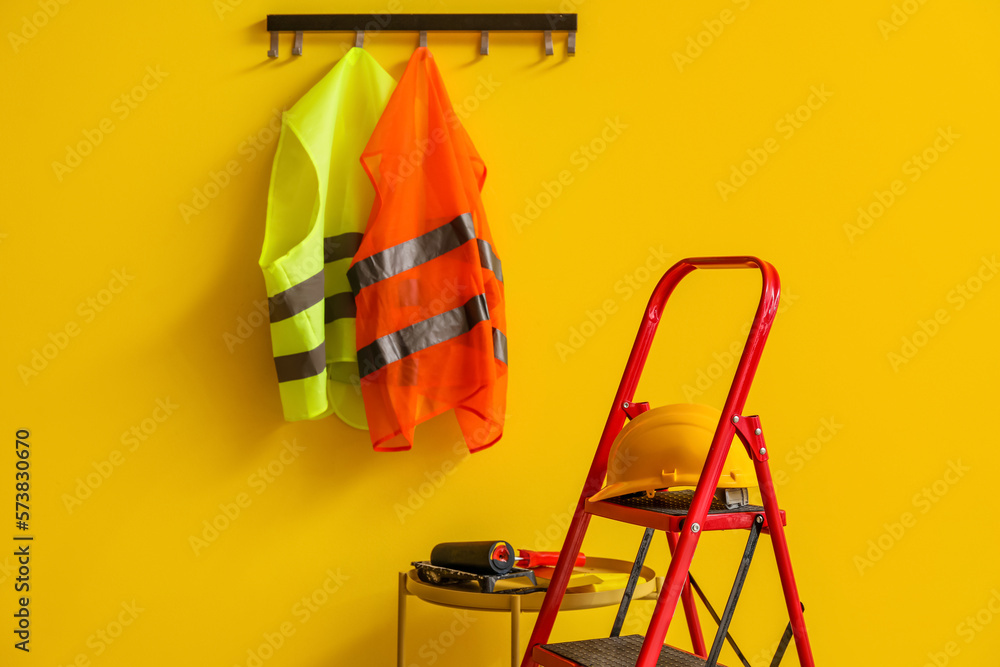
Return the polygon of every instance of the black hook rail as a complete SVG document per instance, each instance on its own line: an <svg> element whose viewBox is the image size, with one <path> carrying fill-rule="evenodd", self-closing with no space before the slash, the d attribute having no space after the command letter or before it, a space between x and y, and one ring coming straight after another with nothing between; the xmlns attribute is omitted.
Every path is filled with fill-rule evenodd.
<svg viewBox="0 0 1000 667"><path fill-rule="evenodd" d="M267 30L289 32L355 31L515 31L577 31L577 14L388 14L275 14L267 16Z"/></svg>
<svg viewBox="0 0 1000 667"><path fill-rule="evenodd" d="M295 32L293 55L302 55L302 32L357 32L357 45L362 47L364 32L371 31L420 32L423 41L427 32L481 32L483 36L481 50L484 55L488 53L488 35L489 31L508 32L543 32L545 36L546 53L552 56L551 35L553 31L568 32L568 54L575 55L575 34L577 30L577 13L497 14L277 14L267 15L266 28L271 34L271 49L267 55L277 57L277 41L279 32Z"/></svg>

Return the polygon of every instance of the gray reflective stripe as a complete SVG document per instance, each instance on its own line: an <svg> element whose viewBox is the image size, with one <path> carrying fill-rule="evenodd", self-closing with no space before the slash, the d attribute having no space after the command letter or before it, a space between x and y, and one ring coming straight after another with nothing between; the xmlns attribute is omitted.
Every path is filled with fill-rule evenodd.
<svg viewBox="0 0 1000 667"><path fill-rule="evenodd" d="M270 321L274 323L291 317L322 301L324 297L324 274L322 270L320 272L296 285L289 288L268 299L269 303Z"/></svg>
<svg viewBox="0 0 1000 667"><path fill-rule="evenodd" d="M424 349L467 333L475 324L490 319L485 294L480 294L471 299L463 305L379 338L358 350L358 362L362 377L369 375L386 366Z"/></svg>
<svg viewBox="0 0 1000 667"><path fill-rule="evenodd" d="M342 292L326 297L325 302L325 323L330 323L338 319L356 317L356 306L353 292Z"/></svg>
<svg viewBox="0 0 1000 667"><path fill-rule="evenodd" d="M355 263L348 271L348 279L355 294L359 293L361 289L420 265L455 249L475 238L474 224L470 213L464 213L448 223L414 238L381 251Z"/></svg>
<svg viewBox="0 0 1000 667"><path fill-rule="evenodd" d="M507 339L504 333L494 327L493 332L494 354L495 358L507 365Z"/></svg>
<svg viewBox="0 0 1000 667"><path fill-rule="evenodd" d="M484 240L477 239L479 250L481 266L484 268L493 272L499 282L503 282L502 270L500 261L494 252L490 244Z"/></svg>
<svg viewBox="0 0 1000 667"><path fill-rule="evenodd" d="M285 382L307 378L320 374L326 367L325 343L321 343L318 347L310 351L275 357L275 365L279 382Z"/></svg>
<svg viewBox="0 0 1000 667"><path fill-rule="evenodd" d="M328 263L347 258L352 258L356 253L360 245L363 234L358 232L351 232L324 238L324 262Z"/></svg>

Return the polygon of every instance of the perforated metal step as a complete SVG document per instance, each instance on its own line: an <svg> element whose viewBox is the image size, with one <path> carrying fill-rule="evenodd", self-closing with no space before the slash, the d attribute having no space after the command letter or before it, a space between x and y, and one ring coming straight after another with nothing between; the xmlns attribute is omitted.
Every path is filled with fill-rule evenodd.
<svg viewBox="0 0 1000 667"><path fill-rule="evenodd" d="M658 530L678 532L682 529L694 495L694 490L677 491L659 491L651 498L642 493L634 494L597 501L586 500L585 509L590 514ZM729 510L717 499L713 498L712 504L701 526L701 531L748 529L752 526L757 515L764 515L764 507L757 505L746 505ZM779 509L782 525L786 522L785 512Z"/></svg>
<svg viewBox="0 0 1000 667"><path fill-rule="evenodd" d="M686 515L691 505L694 494L694 490L684 490L680 491L658 491L651 499L644 493L631 494L608 499L604 502L670 515L679 516ZM765 512L763 506L751 505L746 505L733 509L728 509L719 499L713 498L708 514L761 513Z"/></svg>
<svg viewBox="0 0 1000 667"><path fill-rule="evenodd" d="M622 636L544 645L536 648L532 656L535 661L546 667L566 667L570 666L591 667L635 667L643 640L641 635ZM656 663L656 667L704 667L707 660L670 646L664 646Z"/></svg>

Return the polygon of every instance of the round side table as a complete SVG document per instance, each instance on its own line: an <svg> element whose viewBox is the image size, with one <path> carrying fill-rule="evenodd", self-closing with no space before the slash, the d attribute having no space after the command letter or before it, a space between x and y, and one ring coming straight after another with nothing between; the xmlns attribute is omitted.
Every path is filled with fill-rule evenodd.
<svg viewBox="0 0 1000 667"><path fill-rule="evenodd" d="M509 612L511 616L511 667L519 667L521 656L519 627L521 612L538 612L546 593L538 592L524 594L502 593L485 593L475 590L427 584L419 579L415 568L399 574L397 633L397 667L405 667L405 628L407 597L412 596L430 603L451 608L468 610ZM624 588L610 590L574 592L566 591L560 610L586 609L620 604ZM574 574L590 573L597 574L628 574L634 566L632 562L615 559L588 557L586 566L574 568ZM663 580L651 568L643 566L632 599L655 599Z"/></svg>

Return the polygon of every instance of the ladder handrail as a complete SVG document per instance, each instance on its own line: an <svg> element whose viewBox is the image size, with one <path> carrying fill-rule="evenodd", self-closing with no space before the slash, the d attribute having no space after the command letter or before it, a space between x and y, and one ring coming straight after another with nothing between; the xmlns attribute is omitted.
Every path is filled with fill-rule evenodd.
<svg viewBox="0 0 1000 667"><path fill-rule="evenodd" d="M535 666L531 655L534 647L547 642L572 571L572 564L580 550L591 515L584 511L585 501L602 487L606 473L610 449L626 418L622 405L632 401L656 331L667 301L680 281L697 269L759 269L762 275L762 288L759 304L712 442L688 516L702 516L706 514L735 432L730 416L741 413L777 309L780 296L780 280L776 269L769 263L753 256L689 257L676 263L661 277L653 291L637 334L579 501L522 662L521 667ZM661 591L642 653L649 653L646 644L652 644L661 629L664 636L683 586L683 582ZM670 582L672 571L692 554L699 534L684 530L678 545L678 551L686 552L687 558L673 558L665 582ZM657 642L662 645L662 635Z"/></svg>
<svg viewBox="0 0 1000 667"><path fill-rule="evenodd" d="M594 460L590 473L585 488L587 498L597 492L603 484L611 445L624 424L626 416L621 409L623 403L632 401L666 303L676 287L683 278L697 269L725 269L758 268L762 274L762 289L759 303L724 409L720 426L729 421L727 415L737 414L742 410L779 302L780 294L780 281L777 272L771 264L752 256L700 257L681 260L671 267L658 282L651 296L633 346ZM728 434L730 443L735 431L729 423ZM718 427L711 447L716 448L719 432ZM719 471L723 465L720 459Z"/></svg>

